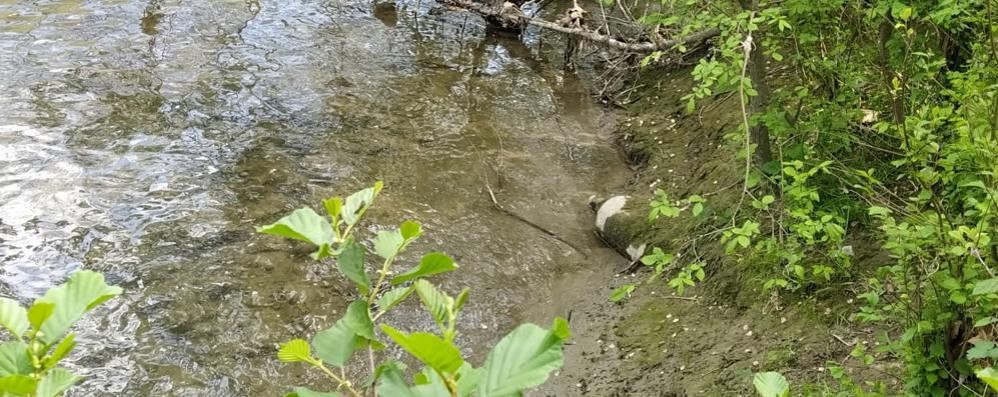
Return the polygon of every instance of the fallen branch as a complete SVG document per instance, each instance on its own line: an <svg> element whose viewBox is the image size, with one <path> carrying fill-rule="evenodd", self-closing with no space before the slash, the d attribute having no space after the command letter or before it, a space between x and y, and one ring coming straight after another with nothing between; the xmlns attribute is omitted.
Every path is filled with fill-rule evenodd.
<svg viewBox="0 0 998 397"><path fill-rule="evenodd" d="M505 208L498 202L494 193L490 185L486 184L485 187L494 206L497 210L526 224L541 232L548 235L553 238L566 245L583 255L583 257L588 258L588 254L581 249L552 231L525 218L520 215L510 211Z"/></svg>
<svg viewBox="0 0 998 397"><path fill-rule="evenodd" d="M469 0L439 0L444 3L471 11L492 19L513 23L515 28L516 23L521 28L528 24L559 32L577 36L594 43L603 44L615 49L634 52L648 52L658 50L666 50L684 44L699 43L719 35L719 29L711 28L676 39L653 42L649 41L643 42L625 42L613 37L578 27L565 27L558 23L551 22L521 14L516 15L515 20L509 21L509 11L494 9L486 5L473 2Z"/></svg>

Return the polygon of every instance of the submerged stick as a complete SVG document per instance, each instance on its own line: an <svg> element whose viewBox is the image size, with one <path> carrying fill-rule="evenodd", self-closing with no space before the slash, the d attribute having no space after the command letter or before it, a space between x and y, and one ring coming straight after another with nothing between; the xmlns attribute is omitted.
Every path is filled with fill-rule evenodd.
<svg viewBox="0 0 998 397"><path fill-rule="evenodd" d="M492 202L494 207L499 211L522 222L570 247L588 259L588 254L577 246L563 238L556 233L538 224L527 219L520 215L506 209L498 202L494 193L490 185L486 184L485 186Z"/></svg>

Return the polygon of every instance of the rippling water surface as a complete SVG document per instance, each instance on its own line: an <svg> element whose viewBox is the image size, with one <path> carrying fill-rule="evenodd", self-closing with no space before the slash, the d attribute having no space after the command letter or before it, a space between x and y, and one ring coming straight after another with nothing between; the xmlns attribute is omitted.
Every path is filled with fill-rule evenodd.
<svg viewBox="0 0 998 397"><path fill-rule="evenodd" d="M327 265L310 262L305 248L253 233L253 226L271 222L292 209L384 179L387 188L371 220L371 231L410 217L423 223L428 235L409 254L440 248L457 258L463 269L441 280L452 292L469 285L473 291L462 340L465 352L481 361L487 347L516 323L555 313L559 297L579 291L558 291L557 280L612 266L614 258L593 241L586 199L626 181L626 169L600 132L609 119L589 101L577 79L561 72L558 39L530 31L523 42L487 35L475 16L438 7L430 0L375 4L352 1L284 0L0 1L0 246L0 293L28 302L81 267L101 271L127 291L81 324L72 367L87 378L73 396L274 396L293 384L322 384L314 375L274 360L276 342L313 333L338 319L352 288ZM579 252L492 208L484 187L488 183L506 207L562 235L586 252ZM388 320L405 328L430 324L410 305Z"/></svg>

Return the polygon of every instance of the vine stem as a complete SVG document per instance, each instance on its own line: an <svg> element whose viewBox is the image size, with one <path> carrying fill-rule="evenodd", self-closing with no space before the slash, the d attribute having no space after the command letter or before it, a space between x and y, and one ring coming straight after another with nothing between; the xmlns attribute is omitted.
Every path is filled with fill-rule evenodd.
<svg viewBox="0 0 998 397"><path fill-rule="evenodd" d="M751 165L751 130L747 108L747 99L744 87L753 43L753 39L751 30L749 30L742 44L744 57L739 88L739 94L741 109L745 131L745 170L742 194L740 196L738 204L734 207L734 213L731 218L733 225L736 225L736 218L744 201L745 196L748 194ZM753 12L749 18L750 21L754 19L755 13Z"/></svg>
<svg viewBox="0 0 998 397"><path fill-rule="evenodd" d="M345 379L345 376L342 377L338 376L327 367L320 361L316 360L318 361L312 362L313 365L321 370L331 378L338 383L337 388L338 389L345 387L350 393L354 397L363 397L357 390L353 388L350 382Z"/></svg>

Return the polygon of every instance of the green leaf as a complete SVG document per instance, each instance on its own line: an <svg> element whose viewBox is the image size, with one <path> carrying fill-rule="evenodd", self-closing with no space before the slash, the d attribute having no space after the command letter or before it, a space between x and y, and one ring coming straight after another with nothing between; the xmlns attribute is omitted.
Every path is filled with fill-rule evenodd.
<svg viewBox="0 0 998 397"><path fill-rule="evenodd" d="M422 371L416 374L415 385L411 388L415 393L422 397L446 397L451 395L446 382L438 373L429 367L424 367ZM457 378L462 369L470 367L466 362L458 372L452 377ZM461 396L460 392L456 395Z"/></svg>
<svg viewBox="0 0 998 397"><path fill-rule="evenodd" d="M378 394L383 396L402 397L422 397L412 389L404 379L404 375L397 363L391 363L385 364L378 368L380 375L378 378Z"/></svg>
<svg viewBox="0 0 998 397"><path fill-rule="evenodd" d="M310 389L302 387L300 387L293 389L295 390L284 397L341 397L342 395L337 392L320 392L314 391Z"/></svg>
<svg viewBox="0 0 998 397"><path fill-rule="evenodd" d="M342 208L341 215L344 221L349 225L353 225L358 222L363 211L372 204L384 185L378 180L373 187L364 189L353 194L347 197L346 201Z"/></svg>
<svg viewBox="0 0 998 397"><path fill-rule="evenodd" d="M453 373L459 369L464 362L458 349L452 344L433 334L419 332L407 335L383 323L380 328L401 347L417 359L435 370L445 373Z"/></svg>
<svg viewBox="0 0 998 397"><path fill-rule="evenodd" d="M68 355L76 346L75 338L75 334L71 332L56 346L51 355L47 358L45 363L47 367L51 368L56 366L56 364Z"/></svg>
<svg viewBox="0 0 998 397"><path fill-rule="evenodd" d="M453 312L457 315L463 307L466 302L469 295L470 289L466 287L459 293L455 300L453 308Z"/></svg>
<svg viewBox="0 0 998 397"><path fill-rule="evenodd" d="M790 385L783 375L776 372L766 372L764 373L756 373L753 379L753 384L761 397L785 397L789 396L790 390Z"/></svg>
<svg viewBox="0 0 998 397"><path fill-rule="evenodd" d="M38 338L46 343L53 343L64 335L69 328L87 311L108 300L122 293L121 287L107 285L102 274L85 270L74 273L66 283L51 289L41 298L35 302L55 304L53 312L43 323Z"/></svg>
<svg viewBox="0 0 998 397"><path fill-rule="evenodd" d="M445 254L438 252L432 252L423 256L419 265L395 277L391 281L392 286L398 285L407 281L423 277L427 277L433 275L451 271L459 268L450 257Z"/></svg>
<svg viewBox="0 0 998 397"><path fill-rule="evenodd" d="M998 293L998 277L994 277L986 280L978 281L975 285L973 290L972 295L982 295L989 294Z"/></svg>
<svg viewBox="0 0 998 397"><path fill-rule="evenodd" d="M350 358L352 354L361 340L348 326L346 321L341 319L332 327L318 333L313 337L312 342L317 357L326 362L336 366L343 366Z"/></svg>
<svg viewBox="0 0 998 397"><path fill-rule="evenodd" d="M381 257L387 259L396 256L400 251L405 241L400 231L398 230L382 230L384 231L379 231L373 241L375 253Z"/></svg>
<svg viewBox="0 0 998 397"><path fill-rule="evenodd" d="M342 273L355 284L362 295L366 295L370 288L370 281L365 271L365 247L351 239L346 242L337 258L338 267L341 273Z"/></svg>
<svg viewBox="0 0 998 397"><path fill-rule="evenodd" d="M449 315L450 311L453 306L453 299L438 289L428 281L421 279L415 283L414 287L420 299L431 315L439 327L444 328L449 319Z"/></svg>
<svg viewBox="0 0 998 397"><path fill-rule="evenodd" d="M291 363L296 362L306 362L313 361L311 354L311 349L307 341L300 339L294 339L287 342L281 346L277 355L278 359L283 362Z"/></svg>
<svg viewBox="0 0 998 397"><path fill-rule="evenodd" d="M42 324L53 314L55 307L53 303L36 302L27 310L27 317L31 325L35 329L41 329Z"/></svg>
<svg viewBox="0 0 998 397"><path fill-rule="evenodd" d="M38 384L37 389L37 397L57 397L74 384L83 379L62 368L53 368L48 373Z"/></svg>
<svg viewBox="0 0 998 397"><path fill-rule="evenodd" d="M998 322L998 318L997 318L993 316L987 316L987 317L979 319L975 321L973 326L976 328L981 327L992 324L996 322Z"/></svg>
<svg viewBox="0 0 998 397"><path fill-rule="evenodd" d="M625 284L613 290L609 298L609 302L618 302L624 299L630 295L635 289L635 285L631 284Z"/></svg>
<svg viewBox="0 0 998 397"><path fill-rule="evenodd" d="M458 396L465 397L471 396L478 386L478 385L483 373L483 368L475 368L466 362L457 372L458 381L457 379Z"/></svg>
<svg viewBox="0 0 998 397"><path fill-rule="evenodd" d="M421 226L417 221L407 220L401 224L400 228L400 232L403 238L407 241L417 238L422 235L422 231Z"/></svg>
<svg viewBox="0 0 998 397"><path fill-rule="evenodd" d="M0 394L7 395L7 394L18 395L32 394L36 391L37 385L36 380L26 375L17 374L0 377Z"/></svg>
<svg viewBox="0 0 998 397"><path fill-rule="evenodd" d="M355 334L368 340L376 341L377 339L374 333L374 326L368 310L368 303L362 300L358 300L353 302L348 306L346 314L341 321L345 321L350 330Z"/></svg>
<svg viewBox="0 0 998 397"><path fill-rule="evenodd" d="M337 217L341 214L343 206L342 198L338 197L334 197L329 199L323 200L323 205L328 215L332 217Z"/></svg>
<svg viewBox="0 0 998 397"><path fill-rule="evenodd" d="M972 180L974 181L965 182L960 184L959 187L976 187L987 190L987 188L984 183L980 180Z"/></svg>
<svg viewBox="0 0 998 397"><path fill-rule="evenodd" d="M695 203L692 208L692 214L694 217L698 217L703 211L704 207L702 203Z"/></svg>
<svg viewBox="0 0 998 397"><path fill-rule="evenodd" d="M378 298L378 307L381 312L386 312L399 304L411 294L413 290L412 286L405 288L396 288L387 292Z"/></svg>
<svg viewBox="0 0 998 397"><path fill-rule="evenodd" d="M991 367L988 367L983 369L975 371L975 375L981 380L985 382L993 391L998 391L998 371Z"/></svg>
<svg viewBox="0 0 998 397"><path fill-rule="evenodd" d="M330 248L335 238L334 232L327 218L320 215L310 208L306 207L296 210L275 223L257 228L257 232L285 237L308 242L318 247L317 251L312 254L313 259L319 260L330 255Z"/></svg>
<svg viewBox="0 0 998 397"><path fill-rule="evenodd" d="M563 343L570 336L567 323L563 318L556 318L550 331L532 324L522 324L502 339L489 354L484 367L478 390L478 397L490 397L516 395L523 390L538 386L546 381L550 373L563 365Z"/></svg>
<svg viewBox="0 0 998 397"><path fill-rule="evenodd" d="M15 337L20 338L28 328L27 313L25 309L17 302L8 298L0 298L0 325L7 329Z"/></svg>
<svg viewBox="0 0 998 397"><path fill-rule="evenodd" d="M886 216L892 214L891 210L887 208L879 206L872 206L868 208L868 213L869 215L880 216Z"/></svg>
<svg viewBox="0 0 998 397"><path fill-rule="evenodd" d="M20 341L10 341L0 344L0 376L20 374L26 375L33 373L33 367L31 362L31 358L28 353L28 346L24 343Z"/></svg>
<svg viewBox="0 0 998 397"><path fill-rule="evenodd" d="M972 340L971 342L974 346L966 352L966 358L970 360L983 359L991 359L998 358L998 344L992 341L984 340Z"/></svg>

